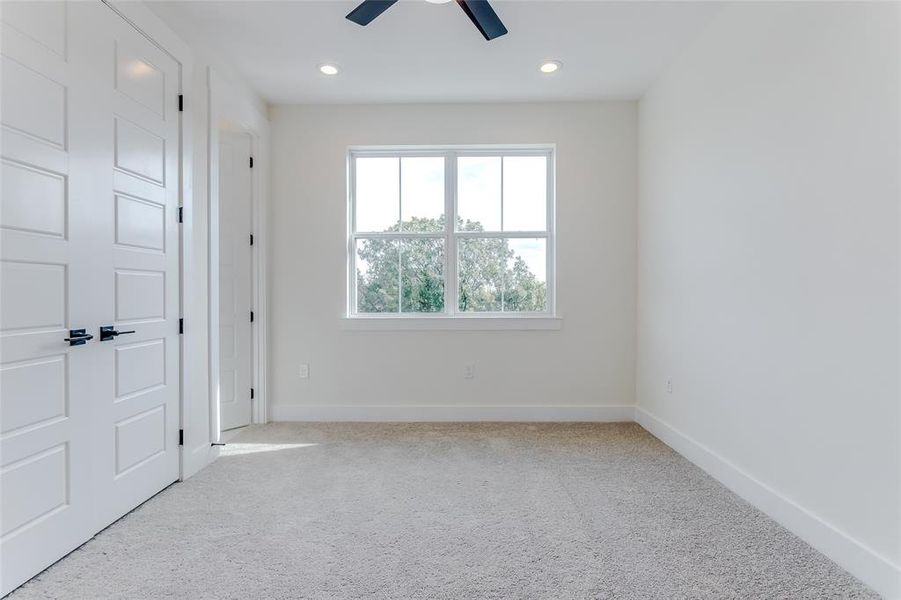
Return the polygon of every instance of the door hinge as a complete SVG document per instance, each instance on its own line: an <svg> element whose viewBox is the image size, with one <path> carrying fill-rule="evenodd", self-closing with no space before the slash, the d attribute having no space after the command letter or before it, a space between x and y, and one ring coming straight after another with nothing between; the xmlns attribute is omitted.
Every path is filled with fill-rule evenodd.
<svg viewBox="0 0 901 600"><path fill-rule="evenodd" d="M178 223L183 223L183 207L179 206L178 209L177 215L177 219Z"/></svg>
<svg viewBox="0 0 901 600"><path fill-rule="evenodd" d="M251 157L249 157L249 167L252 168L254 167L254 159L251 155Z"/></svg>
<svg viewBox="0 0 901 600"><path fill-rule="evenodd" d="M179 318L179 334L183 334L184 332L184 320L183 318Z"/></svg>
<svg viewBox="0 0 901 600"><path fill-rule="evenodd" d="M251 246L254 245L254 235L251 233L249 237Z"/></svg>
<svg viewBox="0 0 901 600"><path fill-rule="evenodd" d="M178 445L183 447L184 443L184 433L183 429L179 429L179 440Z"/></svg>
<svg viewBox="0 0 901 600"><path fill-rule="evenodd" d="M254 311L251 311L250 314L250 322L254 322Z"/></svg>
<svg viewBox="0 0 901 600"><path fill-rule="evenodd" d="M253 399L254 399L254 388L251 388L250 391L250 398Z"/></svg>
<svg viewBox="0 0 901 600"><path fill-rule="evenodd" d="M184 108L184 99L183 95L179 94L178 97L178 110L179 112L183 112Z"/></svg>

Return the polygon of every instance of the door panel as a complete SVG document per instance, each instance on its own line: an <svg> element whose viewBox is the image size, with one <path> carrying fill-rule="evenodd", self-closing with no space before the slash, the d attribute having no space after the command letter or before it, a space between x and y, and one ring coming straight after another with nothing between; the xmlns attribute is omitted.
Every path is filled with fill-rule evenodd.
<svg viewBox="0 0 901 600"><path fill-rule="evenodd" d="M3 201L0 207L0 228L47 235L59 238L65 238L66 188L66 180L64 176L42 169L6 160L2 160L2 193Z"/></svg>
<svg viewBox="0 0 901 600"><path fill-rule="evenodd" d="M115 167L130 174L145 178L157 184L164 185L165 161L166 155L165 142L163 138L121 117L115 117Z"/></svg>
<svg viewBox="0 0 901 600"><path fill-rule="evenodd" d="M221 131L219 147L220 174L219 179L219 221L220 251L219 282L220 316L219 345L220 361L219 400L221 429L225 430L249 424L251 420L251 324L249 319L251 310L251 248L249 243L252 221L252 182L249 160L251 153L251 137L245 133Z"/></svg>
<svg viewBox="0 0 901 600"><path fill-rule="evenodd" d="M116 214L115 233L115 244L161 252L165 252L165 220L166 216L165 205L120 192L115 195Z"/></svg>
<svg viewBox="0 0 901 600"><path fill-rule="evenodd" d="M0 532L4 537L15 533L46 516L50 516L67 506L69 499L67 489L67 444L59 445L6 466L3 471L3 486L16 490L16 493L4 493L2 508L2 528Z"/></svg>
<svg viewBox="0 0 901 600"><path fill-rule="evenodd" d="M165 271L147 271L115 270L115 277L116 321L121 322L131 321L160 320L165 319L165 302L166 296Z"/></svg>
<svg viewBox="0 0 901 600"><path fill-rule="evenodd" d="M4 2L2 18L4 25L29 37L31 41L50 50L64 60L66 55L67 7L66 2L52 1L38 3L24 2Z"/></svg>
<svg viewBox="0 0 901 600"><path fill-rule="evenodd" d="M161 404L141 413L124 419L116 423L116 476L119 476L149 460L164 453L166 448L166 425L165 404Z"/></svg>
<svg viewBox="0 0 901 600"><path fill-rule="evenodd" d="M67 354L61 354L30 360L4 363L0 368L0 395L11 399L20 398L28 398L29 402L0 402L0 434L8 434L27 427L38 426L53 420L67 417L66 387L67 379Z"/></svg>
<svg viewBox="0 0 901 600"><path fill-rule="evenodd" d="M63 329L66 322L66 292L67 286L66 265L44 263L1 260L0 267L0 295L3 309L0 319L0 328L4 333L45 328Z"/></svg>
<svg viewBox="0 0 901 600"><path fill-rule="evenodd" d="M161 118L165 118L165 73L149 61L141 47L136 47L128 41L117 40L114 48L116 69L115 89L125 96L147 108Z"/></svg>
<svg viewBox="0 0 901 600"><path fill-rule="evenodd" d="M0 416L3 422L0 444L0 496L2 527L0 531L0 593L6 593L91 536L92 391L90 382L95 373L90 345L68 346L69 329L89 327L96 317L90 294L90 227L85 227L91 175L74 156L90 153L90 141L72 128L71 117L89 94L81 62L97 58L88 39L73 32L85 30L105 10L98 4L69 7L62 3L3 2L0 29L2 44L2 118L3 208L0 212L0 291L0 358Z"/></svg>
<svg viewBox="0 0 901 600"><path fill-rule="evenodd" d="M65 147L65 117L66 89L64 85L11 59L4 57L1 64L3 93L2 98L2 123L7 127L60 148Z"/></svg>
<svg viewBox="0 0 901 600"><path fill-rule="evenodd" d="M131 395L147 391L166 384L165 340L152 340L133 344L123 344L115 349L117 395L116 400L124 400Z"/></svg>
<svg viewBox="0 0 901 600"><path fill-rule="evenodd" d="M102 100L106 127L114 144L105 157L105 186L97 207L110 217L97 231L100 302L108 324L123 334L98 344L100 371L105 376L99 381L97 420L101 430L96 439L98 460L95 468L99 525L103 527L178 478L179 341L178 336L178 174L179 120L177 111L179 64L110 11L107 22L110 35L105 48L104 64L115 66L104 73Z"/></svg>

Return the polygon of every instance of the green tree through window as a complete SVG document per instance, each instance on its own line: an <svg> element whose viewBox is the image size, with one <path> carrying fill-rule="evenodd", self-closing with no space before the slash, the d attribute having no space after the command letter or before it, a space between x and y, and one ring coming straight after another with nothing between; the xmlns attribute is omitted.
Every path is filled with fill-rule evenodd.
<svg viewBox="0 0 901 600"><path fill-rule="evenodd" d="M445 238L370 238L357 241L357 310L361 313L435 313L444 311L445 275ZM458 259L459 289L457 311L465 312L542 312L547 310L547 285L531 271L526 261L511 246L511 240L503 238L461 237ZM445 219L414 218L389 228L387 232L432 232L445 230ZM477 222L458 220L458 231L481 232L484 228Z"/></svg>

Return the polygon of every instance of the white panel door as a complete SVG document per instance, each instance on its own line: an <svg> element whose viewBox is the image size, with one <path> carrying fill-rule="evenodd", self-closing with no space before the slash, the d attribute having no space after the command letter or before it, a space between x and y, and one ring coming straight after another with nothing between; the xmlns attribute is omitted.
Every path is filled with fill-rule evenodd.
<svg viewBox="0 0 901 600"><path fill-rule="evenodd" d="M219 248L220 252L219 281L220 329L219 334L219 390L220 424L222 430L248 425L251 421L251 295L251 250L250 241L252 214L252 180L249 162L252 148L250 134L221 130L219 146Z"/></svg>
<svg viewBox="0 0 901 600"><path fill-rule="evenodd" d="M92 474L94 424L91 420L96 366L92 343L71 346L65 341L71 329L87 329L88 335L101 316L94 299L93 230L91 205L97 191L89 157L98 145L90 116L91 78L85 66L99 59L99 45L88 35L92 22L109 12L103 5L55 2L4 2L0 9L2 48L2 107L0 113L2 124L2 207L0 217L0 421L0 593L6 593L92 536Z"/></svg>
<svg viewBox="0 0 901 600"><path fill-rule="evenodd" d="M3 2L0 6L2 45L2 108L0 240L0 506L0 594L4 594L42 570L178 477L178 253L179 117L177 111L178 64L99 2ZM94 338L74 347L65 341L76 328ZM101 342L100 325L110 325L123 334Z"/></svg>
<svg viewBox="0 0 901 600"><path fill-rule="evenodd" d="M96 101L104 113L104 136L113 141L103 156L103 193L97 196L95 213L103 213L95 225L96 241L100 248L95 263L99 276L97 301L105 318L99 325L110 327L116 334L100 334L97 344L99 367L95 438L97 462L94 469L98 528L106 526L178 478L179 410L178 202L179 166L178 63L110 10L102 29L107 33L105 51L103 79Z"/></svg>

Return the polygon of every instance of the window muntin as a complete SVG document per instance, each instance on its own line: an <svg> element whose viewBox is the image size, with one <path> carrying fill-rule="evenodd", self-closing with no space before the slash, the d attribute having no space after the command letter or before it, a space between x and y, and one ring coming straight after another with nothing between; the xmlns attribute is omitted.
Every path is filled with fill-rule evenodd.
<svg viewBox="0 0 901 600"><path fill-rule="evenodd" d="M479 148L381 149L354 149L349 155L349 238L348 315L372 317L449 316L548 316L553 314L553 156L551 148Z"/></svg>

